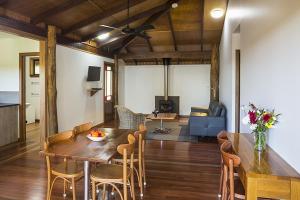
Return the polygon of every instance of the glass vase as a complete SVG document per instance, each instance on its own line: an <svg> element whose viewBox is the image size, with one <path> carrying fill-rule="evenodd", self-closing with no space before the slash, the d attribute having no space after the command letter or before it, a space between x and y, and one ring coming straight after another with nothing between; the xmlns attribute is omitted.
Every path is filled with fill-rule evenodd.
<svg viewBox="0 0 300 200"><path fill-rule="evenodd" d="M255 150L260 151L264 151L266 147L266 133L264 132L257 132L255 133L254 133L255 149Z"/></svg>

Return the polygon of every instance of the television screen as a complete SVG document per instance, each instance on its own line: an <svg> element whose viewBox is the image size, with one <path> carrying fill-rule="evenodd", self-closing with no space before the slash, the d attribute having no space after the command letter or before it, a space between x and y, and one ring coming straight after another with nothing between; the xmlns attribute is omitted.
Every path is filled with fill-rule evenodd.
<svg viewBox="0 0 300 200"><path fill-rule="evenodd" d="M90 66L89 65L88 72L87 81L100 81L100 73L101 69L100 67Z"/></svg>

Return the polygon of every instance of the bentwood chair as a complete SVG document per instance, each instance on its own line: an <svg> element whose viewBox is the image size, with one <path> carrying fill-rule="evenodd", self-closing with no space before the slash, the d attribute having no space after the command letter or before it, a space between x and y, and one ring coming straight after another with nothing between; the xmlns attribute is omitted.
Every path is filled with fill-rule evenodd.
<svg viewBox="0 0 300 200"><path fill-rule="evenodd" d="M127 183L130 188L130 193L133 200L135 200L134 184L133 169L134 150L135 138L132 134L128 134L128 140L129 144L122 144L117 147L118 152L123 158L123 165L111 164L102 164L98 166L94 169L92 169L90 177L92 182L92 200L96 200L96 187L103 186L102 199L105 199L106 190L106 186L108 185L118 192L122 200L128 200L127 187ZM117 186L118 185L122 185L123 189L123 194ZM130 166L127 165L128 161L130 164Z"/></svg>
<svg viewBox="0 0 300 200"><path fill-rule="evenodd" d="M133 162L138 165L138 170L134 165L134 171L137 177L140 190L140 196L143 197L143 189L145 185L146 187L146 181L145 162L145 155L144 157L145 151L145 138L147 131L147 130L144 124L140 124L139 127L139 131L135 131L134 135L137 141L138 139L138 155L134 157L134 161ZM119 158L115 158L111 161L114 163L123 163L123 159Z"/></svg>
<svg viewBox="0 0 300 200"><path fill-rule="evenodd" d="M64 183L64 192L63 196L66 197L66 192L67 184L70 184L73 191L73 200L77 199L76 198L76 191L75 182L82 178L84 173L83 172L82 168L79 166L74 162L68 162L67 158L64 158L63 162L57 164L51 161L50 157L46 155L47 170L48 178L47 199L48 200L50 200L53 187L54 184L57 179L62 179ZM72 138L74 132L70 131L66 131L66 132L59 133L47 138L47 139L44 145L46 152L50 147L52 145L53 145L58 142Z"/></svg>
<svg viewBox="0 0 300 200"><path fill-rule="evenodd" d="M240 179L235 179L234 176L234 168L238 168L240 165L240 158L236 155L232 153L232 146L230 142L229 141L225 141L221 146L221 148L220 148L223 161L223 174L222 195L222 200L233 200L236 198L241 199L245 199L244 193L245 195L244 189L241 184ZM239 191L237 193L237 190L241 190Z"/></svg>
<svg viewBox="0 0 300 200"><path fill-rule="evenodd" d="M92 122L87 122L89 123L80 124L82 125L75 126L73 130L74 134L75 135L85 132L91 129L93 126Z"/></svg>
<svg viewBox="0 0 300 200"><path fill-rule="evenodd" d="M218 142L220 148L221 146L224 142L228 141L227 132L223 130L224 131L221 131L217 136L217 138ZM221 169L220 173L220 177L219 190L218 197L221 198L222 191L223 177L223 163L222 154L221 157L221 165L220 169Z"/></svg>

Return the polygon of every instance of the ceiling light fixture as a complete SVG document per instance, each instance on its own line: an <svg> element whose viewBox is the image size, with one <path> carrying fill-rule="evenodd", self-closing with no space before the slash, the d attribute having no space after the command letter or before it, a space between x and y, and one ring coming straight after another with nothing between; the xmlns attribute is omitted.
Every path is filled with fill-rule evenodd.
<svg viewBox="0 0 300 200"><path fill-rule="evenodd" d="M211 11L210 13L211 17L212 17L216 19L223 17L224 13L224 10L221 8L216 8L212 10Z"/></svg>
<svg viewBox="0 0 300 200"><path fill-rule="evenodd" d="M100 40L104 40L108 38L110 34L109 33L105 33L103 34L102 34L96 37Z"/></svg>
<svg viewBox="0 0 300 200"><path fill-rule="evenodd" d="M177 8L178 7L178 3L172 3L172 8Z"/></svg>

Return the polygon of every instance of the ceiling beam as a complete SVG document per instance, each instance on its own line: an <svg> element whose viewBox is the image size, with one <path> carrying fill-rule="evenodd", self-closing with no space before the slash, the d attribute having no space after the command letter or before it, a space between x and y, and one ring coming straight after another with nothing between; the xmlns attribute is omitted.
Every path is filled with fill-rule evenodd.
<svg viewBox="0 0 300 200"><path fill-rule="evenodd" d="M175 52L176 51L178 50L177 45L176 39L175 36L174 28L172 20L171 14L172 13L168 12L168 20L169 24L172 37L174 48Z"/></svg>
<svg viewBox="0 0 300 200"><path fill-rule="evenodd" d="M70 0L68 1L63 3L44 12L32 18L31 21L32 24L37 24L44 21L46 19L52 16L60 13L67 10L72 8L84 2L86 2L86 0Z"/></svg>
<svg viewBox="0 0 300 200"><path fill-rule="evenodd" d="M161 11L157 12L159 13L154 14L150 17L143 23L138 27L141 27L150 24L151 24L155 21L161 16L167 12L168 12L171 7L173 3L176 3L180 0L170 0L165 4L167 5L165 9ZM118 54L121 50L132 42L136 37L136 35L130 35L122 42L122 46L113 53Z"/></svg>
<svg viewBox="0 0 300 200"><path fill-rule="evenodd" d="M204 14L205 9L204 11L205 5L205 0L201 0L200 2L201 6L201 15L200 30L200 37L201 47L201 51L203 51L203 46L204 40L203 42L204 32L204 18L205 12Z"/></svg>
<svg viewBox="0 0 300 200"><path fill-rule="evenodd" d="M124 3L124 4L116 6L100 13L77 23L64 30L63 29L63 34L67 34L75 31L89 25L93 23L111 16L120 12L127 9L127 3ZM143 0L131 0L130 5L130 7L133 7L141 3L146 2Z"/></svg>
<svg viewBox="0 0 300 200"><path fill-rule="evenodd" d="M150 52L154 52L153 47L151 43L149 38L147 38L146 41ZM156 63L157 65L158 63L158 59L155 59Z"/></svg>
<svg viewBox="0 0 300 200"><path fill-rule="evenodd" d="M7 29L9 29L14 32L23 35L27 35L31 37L42 39L48 38L47 37L47 31L44 29L31 24L4 16L0 16L0 28ZM73 39L71 39L61 35L57 35L57 41L59 44L68 46L74 48L81 49L81 50L100 55L108 57L112 57L111 55L104 52L97 48L92 46Z"/></svg>
<svg viewBox="0 0 300 200"><path fill-rule="evenodd" d="M122 59L153 59L172 58L191 59L197 59L205 57L206 58L210 58L211 54L211 52L209 51L190 51L182 52L176 51L178 52L171 51L173 52L152 52L144 53L146 52L135 53L119 54L119 58Z"/></svg>
<svg viewBox="0 0 300 200"><path fill-rule="evenodd" d="M163 5L158 6L140 13L130 17L122 21L115 23L111 25L112 27L119 28L123 26L131 23L138 20L152 15L165 9L166 9L167 4L163 4ZM109 28L101 28L100 30L86 36L82 38L82 41L86 41L97 37L97 36L112 30Z"/></svg>
<svg viewBox="0 0 300 200"><path fill-rule="evenodd" d="M6 3L7 3L8 0L0 0L0 6L1 6Z"/></svg>
<svg viewBox="0 0 300 200"><path fill-rule="evenodd" d="M129 46L125 47L125 49L127 53L131 53L131 52L128 47ZM133 59L133 60L136 66L138 63L136 59L135 59Z"/></svg>

